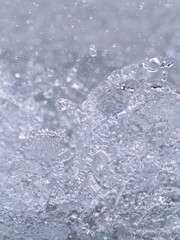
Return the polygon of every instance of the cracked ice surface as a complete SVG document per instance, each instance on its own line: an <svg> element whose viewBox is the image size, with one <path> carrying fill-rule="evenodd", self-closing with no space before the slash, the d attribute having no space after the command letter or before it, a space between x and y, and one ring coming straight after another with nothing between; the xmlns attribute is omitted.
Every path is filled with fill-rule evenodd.
<svg viewBox="0 0 180 240"><path fill-rule="evenodd" d="M140 64L133 64L122 69L113 71L107 79L89 93L86 101L81 104L76 104L64 99L59 100L57 106L60 112L58 117L63 126L57 131L42 130L33 134L23 147L19 148L15 159L1 189L1 234L12 239L158 239L179 239L179 213L180 201L179 182L180 170L179 166L180 150L180 127L179 123L180 111L180 94L174 85L164 80L164 69L173 65L173 60L166 58L155 58ZM157 65L152 64L155 60L159 65L157 71Z"/></svg>

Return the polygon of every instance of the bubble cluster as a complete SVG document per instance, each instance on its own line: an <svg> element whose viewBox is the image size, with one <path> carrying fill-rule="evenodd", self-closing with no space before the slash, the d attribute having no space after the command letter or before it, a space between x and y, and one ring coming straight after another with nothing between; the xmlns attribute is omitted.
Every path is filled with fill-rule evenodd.
<svg viewBox="0 0 180 240"><path fill-rule="evenodd" d="M180 114L180 83L179 79L180 69L180 39L179 18L180 0L139 0L135 1L119 0L75 0L30 1L26 0L2 0L0 11L0 171L0 240L176 240L180 239L179 189L180 130L179 124Z"/></svg>
<svg viewBox="0 0 180 240"><path fill-rule="evenodd" d="M7 236L14 239L66 239L130 239L156 239L173 240L179 238L179 184L180 168L179 164L180 152L180 128L179 124L180 108L180 96L175 86L167 81L162 81L162 71L172 66L171 59L163 58L146 61L151 65L135 64L113 71L106 80L101 83L88 94L87 99L80 104L75 103L63 98L59 99L56 105L59 112L58 119L61 127L55 131L45 130L34 132L26 143L18 151L9 175L1 189L1 234L4 238Z"/></svg>

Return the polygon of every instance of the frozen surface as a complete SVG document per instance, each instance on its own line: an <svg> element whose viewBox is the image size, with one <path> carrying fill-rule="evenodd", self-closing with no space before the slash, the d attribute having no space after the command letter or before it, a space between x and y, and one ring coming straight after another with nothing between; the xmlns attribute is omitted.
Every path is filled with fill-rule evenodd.
<svg viewBox="0 0 180 240"><path fill-rule="evenodd" d="M0 163L0 240L142 240L180 240L180 83L179 79L180 69L180 2L176 0L154 0L148 1L128 0L84 0L74 1L70 0L34 1L17 0L11 1L0 0Z"/></svg>

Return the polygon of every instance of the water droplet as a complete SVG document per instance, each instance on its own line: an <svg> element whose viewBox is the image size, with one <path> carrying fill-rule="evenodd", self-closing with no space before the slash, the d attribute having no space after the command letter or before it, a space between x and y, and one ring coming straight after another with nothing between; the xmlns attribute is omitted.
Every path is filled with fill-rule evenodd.
<svg viewBox="0 0 180 240"><path fill-rule="evenodd" d="M54 72L53 69L49 69L51 68L47 69L47 76L49 77L53 77Z"/></svg>
<svg viewBox="0 0 180 240"><path fill-rule="evenodd" d="M71 221L75 221L78 217L78 214L75 212L73 212L70 216Z"/></svg>
<svg viewBox="0 0 180 240"><path fill-rule="evenodd" d="M80 58L76 58L76 62L79 63L80 62Z"/></svg>
<svg viewBox="0 0 180 240"><path fill-rule="evenodd" d="M71 87L76 90L80 89L80 85L77 83L73 83Z"/></svg>
<svg viewBox="0 0 180 240"><path fill-rule="evenodd" d="M16 73L15 76L18 80L21 76L19 73Z"/></svg>
<svg viewBox="0 0 180 240"><path fill-rule="evenodd" d="M33 5L37 7L39 7L39 4L35 2L33 2Z"/></svg>
<svg viewBox="0 0 180 240"><path fill-rule="evenodd" d="M158 58L151 58L150 60L144 63L143 62L143 66L147 71L151 72L155 72L159 71L160 67L160 63L161 64Z"/></svg>
<svg viewBox="0 0 180 240"><path fill-rule="evenodd" d="M97 50L95 46L96 45L91 44L93 45L90 45L89 51L89 55L92 57L96 57L97 55Z"/></svg>
<svg viewBox="0 0 180 240"><path fill-rule="evenodd" d="M163 69L162 74L161 80L163 81L167 81L168 72L165 70L164 71Z"/></svg>
<svg viewBox="0 0 180 240"><path fill-rule="evenodd" d="M56 87L60 86L60 82L57 78L54 82L54 86Z"/></svg>
<svg viewBox="0 0 180 240"><path fill-rule="evenodd" d="M167 8L170 8L174 6L174 0L165 0L164 6Z"/></svg>
<svg viewBox="0 0 180 240"><path fill-rule="evenodd" d="M139 9L142 10L145 6L145 2L141 2L139 5Z"/></svg>

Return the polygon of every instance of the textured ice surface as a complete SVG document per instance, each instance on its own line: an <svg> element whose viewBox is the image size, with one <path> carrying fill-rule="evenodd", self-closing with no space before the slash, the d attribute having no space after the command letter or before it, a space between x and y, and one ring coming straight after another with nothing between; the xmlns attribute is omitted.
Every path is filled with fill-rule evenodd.
<svg viewBox="0 0 180 240"><path fill-rule="evenodd" d="M137 240L180 240L180 83L179 79L180 69L180 1L176 0L102 0L60 0L45 1L15 0L0 0L0 7L0 212L0 240Z"/></svg>
<svg viewBox="0 0 180 240"><path fill-rule="evenodd" d="M42 130L32 135L25 145L20 148L17 153L8 175L1 189L1 235L10 239L89 239L93 237L101 239L148 239L179 239L180 228L179 224L180 218L179 214L180 204L179 180L180 172L180 127L179 123L180 109L180 95L175 86L162 79L164 68L168 68L170 59L164 58L156 58L160 69L158 73L152 65L152 59L141 64L133 65L112 72L110 76L97 87L90 92L86 101L78 105L64 99L60 99L57 105L60 112L59 117L62 127L56 131Z"/></svg>

